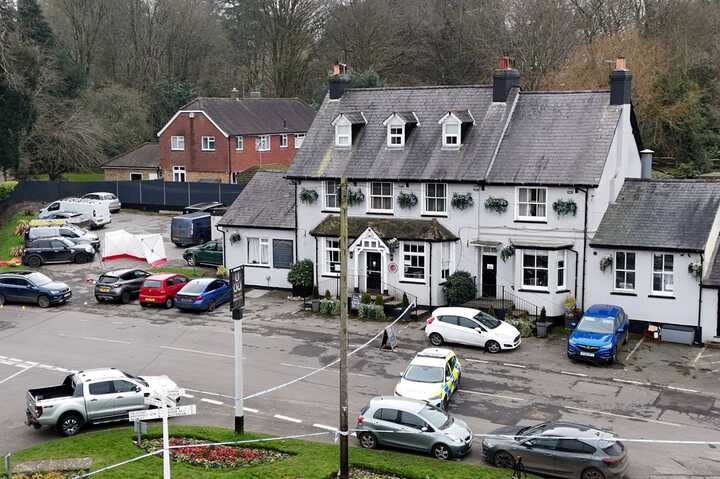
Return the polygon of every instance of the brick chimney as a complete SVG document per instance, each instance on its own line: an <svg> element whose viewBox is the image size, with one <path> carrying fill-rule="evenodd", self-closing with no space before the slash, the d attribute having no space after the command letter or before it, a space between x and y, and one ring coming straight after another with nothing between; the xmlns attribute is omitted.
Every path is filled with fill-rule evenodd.
<svg viewBox="0 0 720 479"><path fill-rule="evenodd" d="M615 67L611 73L609 79L611 95L610 105L627 105L631 104L631 91L632 73L626 68L626 61L624 57L618 57L615 62Z"/></svg>
<svg viewBox="0 0 720 479"><path fill-rule="evenodd" d="M337 100L341 98L351 81L350 77L347 73L347 65L336 62L332 67L331 73L328 82L328 91L330 100Z"/></svg>
<svg viewBox="0 0 720 479"><path fill-rule="evenodd" d="M498 66L494 73L493 80L493 102L506 102L511 89L515 87L520 87L520 74L517 69L511 68L510 57L504 56L499 58Z"/></svg>

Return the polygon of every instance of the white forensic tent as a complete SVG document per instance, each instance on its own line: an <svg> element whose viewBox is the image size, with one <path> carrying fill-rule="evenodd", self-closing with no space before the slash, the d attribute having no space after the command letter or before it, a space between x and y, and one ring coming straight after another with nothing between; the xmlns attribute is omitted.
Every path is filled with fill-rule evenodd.
<svg viewBox="0 0 720 479"><path fill-rule="evenodd" d="M167 261L163 241L161 235L157 234L132 234L124 230L118 230L105 233L102 258L105 261L124 258L144 261L153 266L157 266Z"/></svg>

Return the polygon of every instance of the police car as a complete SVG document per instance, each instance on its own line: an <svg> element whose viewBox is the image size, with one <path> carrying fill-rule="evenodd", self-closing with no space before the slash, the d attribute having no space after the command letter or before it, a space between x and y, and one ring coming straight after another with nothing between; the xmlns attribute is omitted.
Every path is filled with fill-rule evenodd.
<svg viewBox="0 0 720 479"><path fill-rule="evenodd" d="M403 373L400 380L395 389L395 396L424 400L434 406L446 409L450 399L459 386L461 375L461 367L460 362L454 352L448 349L440 348L427 348L417 354Z"/></svg>

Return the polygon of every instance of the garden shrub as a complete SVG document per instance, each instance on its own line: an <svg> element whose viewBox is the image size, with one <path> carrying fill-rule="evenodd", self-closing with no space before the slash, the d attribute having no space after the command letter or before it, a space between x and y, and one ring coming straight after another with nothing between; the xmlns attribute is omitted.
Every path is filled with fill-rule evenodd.
<svg viewBox="0 0 720 479"><path fill-rule="evenodd" d="M469 272L463 271L457 271L448 277L443 287L443 290L446 296L449 306L455 306L462 305L467 302L475 299L476 293L477 292L475 282Z"/></svg>
<svg viewBox="0 0 720 479"><path fill-rule="evenodd" d="M372 299L370 294L367 292L366 292L362 294L361 299L361 304L365 304L367 305L372 303Z"/></svg>
<svg viewBox="0 0 720 479"><path fill-rule="evenodd" d="M335 299L322 299L320 302L319 311L321 314L330 315L338 315L340 312L340 301Z"/></svg>
<svg viewBox="0 0 720 479"><path fill-rule="evenodd" d="M306 259L297 262L292 265L288 273L287 280L291 284L296 288L309 291L313 288L314 281L313 276L313 261Z"/></svg>
<svg viewBox="0 0 720 479"><path fill-rule="evenodd" d="M361 319L377 320L381 320L386 318L383 306L379 305L369 304L360 304L358 311L358 314Z"/></svg>
<svg viewBox="0 0 720 479"><path fill-rule="evenodd" d="M375 298L375 305L382 306L384 305L383 295L378 293Z"/></svg>

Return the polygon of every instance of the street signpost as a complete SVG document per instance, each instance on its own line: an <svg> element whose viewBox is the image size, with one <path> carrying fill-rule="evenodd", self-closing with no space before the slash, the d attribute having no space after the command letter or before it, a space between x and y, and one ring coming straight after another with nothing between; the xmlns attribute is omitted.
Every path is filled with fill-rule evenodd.
<svg viewBox="0 0 720 479"><path fill-rule="evenodd" d="M229 274L232 293L231 309L233 321L235 366L235 381L234 396L235 418L234 429L236 433L240 434L244 433L243 375L242 364L243 349L242 324L243 310L245 303L244 266L241 265L230 270Z"/></svg>

